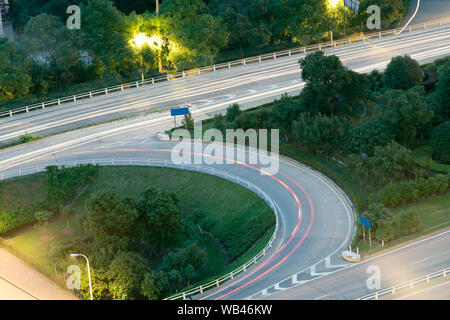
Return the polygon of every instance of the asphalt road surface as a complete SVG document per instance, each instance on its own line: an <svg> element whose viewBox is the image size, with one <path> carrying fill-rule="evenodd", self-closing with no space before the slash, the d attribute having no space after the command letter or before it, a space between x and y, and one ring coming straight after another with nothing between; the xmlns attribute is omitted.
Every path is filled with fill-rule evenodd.
<svg viewBox="0 0 450 320"><path fill-rule="evenodd" d="M45 136L119 118L139 115L138 121L169 118L169 109L183 104L187 101L193 106L191 109L194 119L199 120L209 118L218 113L224 112L231 103L239 103L246 107L253 107L280 97L283 93L298 94L304 85L301 79L298 61L303 55L297 55L218 71L124 91L80 101L30 112L0 119L0 142L6 142L15 139L26 132ZM359 44L326 50L327 54L337 54L347 67L359 72L369 72L375 69L383 69L393 56L408 54L422 63L450 54L450 26L433 29L409 33L384 39L378 39Z"/></svg>
<svg viewBox="0 0 450 320"><path fill-rule="evenodd" d="M347 267L338 271L287 290L272 292L274 293L263 298L276 299L307 299L311 300L332 299L355 299L385 288L389 288L395 285L412 280L443 269L449 267L450 263L450 229L442 233L424 240L420 240L409 245ZM371 275L368 271L369 266L377 266L381 272L381 286L377 289L368 289L367 280ZM450 299L450 291L445 291L446 285L427 290L428 296L437 299ZM430 294L434 291L436 295Z"/></svg>

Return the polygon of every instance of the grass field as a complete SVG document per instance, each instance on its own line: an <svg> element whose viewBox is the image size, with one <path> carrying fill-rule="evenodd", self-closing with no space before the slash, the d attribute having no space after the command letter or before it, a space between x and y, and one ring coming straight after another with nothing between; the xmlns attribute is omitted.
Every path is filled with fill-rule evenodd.
<svg viewBox="0 0 450 320"><path fill-rule="evenodd" d="M88 186L73 202L73 207L76 213L70 220L70 229L66 229L66 220L62 217L57 217L49 225L45 234L42 228L34 227L28 227L12 234L7 237L4 242L12 251L50 276L55 277L54 267L51 260L48 256L48 251L52 244L64 239L71 239L82 237L84 232L78 221L79 216L85 212L85 202L93 192L106 188L116 190L123 196L128 195L137 197L145 188L156 187L169 190L177 193L181 201L182 215L186 216L196 209L200 208L206 212L208 216L216 219L217 224L212 230L213 235L229 232L258 214L273 214L271 210L262 199L252 192L239 185L217 177L205 174L167 168L129 167L121 166L119 167L101 167L99 173L97 181ZM0 191L0 209L5 210L14 209L29 205L42 198L44 194L43 189L45 181L43 174L6 181L2 184ZM208 264L202 271L200 275L203 280L228 272L249 260L265 246L273 232L271 228L248 250L245 254L235 261L228 261L227 256L222 247L206 235L201 236L201 242L208 252ZM62 275L57 274L56 278L61 281ZM30 194L30 197L24 197L23 194Z"/></svg>

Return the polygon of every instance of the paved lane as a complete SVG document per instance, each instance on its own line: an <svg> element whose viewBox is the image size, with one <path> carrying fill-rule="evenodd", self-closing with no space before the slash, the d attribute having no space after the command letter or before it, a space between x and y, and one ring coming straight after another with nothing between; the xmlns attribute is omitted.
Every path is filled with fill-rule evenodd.
<svg viewBox="0 0 450 320"><path fill-rule="evenodd" d="M406 246L356 264L353 264L336 272L297 286L297 287L282 292L278 292L265 298L276 299L355 299L374 292L378 289L369 289L366 282L370 275L367 271L369 266L376 266L380 268L381 274L381 285L380 289L388 288L401 283L412 280L443 269L450 265L450 230L427 239L416 242ZM447 298L449 298L449 293L446 294Z"/></svg>
<svg viewBox="0 0 450 320"><path fill-rule="evenodd" d="M157 84L106 95L63 105L59 107L52 107L15 116L0 119L0 142L8 141L26 132L47 135L63 132L88 125L134 115L141 115L141 121L159 115L167 115L170 108L182 104L187 101L193 105L193 114L196 119L212 117L216 113L224 112L230 103L238 102L245 107L253 107L280 97L282 93L298 94L304 85L300 77L300 71L297 61L303 55L296 55L232 68ZM424 30L384 39L377 39L347 47L327 49L326 53L338 55L346 66L356 71L367 72L376 69L383 69L393 56L408 54L422 63L450 54L450 26L429 30Z"/></svg>

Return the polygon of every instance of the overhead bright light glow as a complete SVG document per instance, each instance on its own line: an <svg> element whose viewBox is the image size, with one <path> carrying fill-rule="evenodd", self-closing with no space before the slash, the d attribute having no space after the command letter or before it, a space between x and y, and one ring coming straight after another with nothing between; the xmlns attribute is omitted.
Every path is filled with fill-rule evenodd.
<svg viewBox="0 0 450 320"><path fill-rule="evenodd" d="M336 8L340 0L328 0L328 7L332 8Z"/></svg>
<svg viewBox="0 0 450 320"><path fill-rule="evenodd" d="M157 35L154 35L151 37L146 36L144 33L138 33L134 38L130 40L130 44L138 48L142 48L142 47L147 45L153 49L161 49L163 44L163 39Z"/></svg>

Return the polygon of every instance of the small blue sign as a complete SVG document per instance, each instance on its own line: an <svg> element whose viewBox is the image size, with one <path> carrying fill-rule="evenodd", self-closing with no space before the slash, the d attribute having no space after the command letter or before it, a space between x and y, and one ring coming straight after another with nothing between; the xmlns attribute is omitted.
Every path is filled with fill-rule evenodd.
<svg viewBox="0 0 450 320"><path fill-rule="evenodd" d="M181 108L171 109L171 116L178 116L185 115L189 114L189 109L188 107L185 107Z"/></svg>
<svg viewBox="0 0 450 320"><path fill-rule="evenodd" d="M361 216L360 215L360 220L361 224L369 229L371 229L371 226L370 221Z"/></svg>

